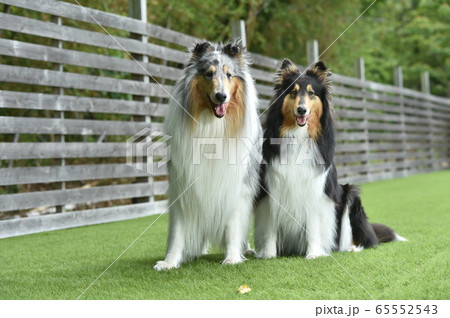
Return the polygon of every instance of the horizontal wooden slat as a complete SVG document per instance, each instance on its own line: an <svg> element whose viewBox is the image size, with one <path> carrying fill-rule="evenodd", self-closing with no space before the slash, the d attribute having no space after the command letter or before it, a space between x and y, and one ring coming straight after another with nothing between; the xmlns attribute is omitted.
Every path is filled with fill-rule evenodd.
<svg viewBox="0 0 450 318"><path fill-rule="evenodd" d="M28 142L22 142L20 143L0 143L0 160L27 159L61 158L106 158L110 157L114 158L121 157L126 157L126 143L115 143L111 142L107 143L75 142L65 143L43 142L38 143ZM164 145L158 146L155 145L153 155L164 155L166 148Z"/></svg>
<svg viewBox="0 0 450 318"><path fill-rule="evenodd" d="M24 67L4 65L0 65L0 81L18 83L66 88L100 91L106 91L119 93L141 95L163 97L170 97L171 86L148 83L122 79L117 79L98 76L84 75L72 73L38 69Z"/></svg>
<svg viewBox="0 0 450 318"><path fill-rule="evenodd" d="M348 175L352 175L359 174L365 172L367 172L368 166L363 164L359 164L361 165L344 166L340 166L336 168L339 176Z"/></svg>
<svg viewBox="0 0 450 318"><path fill-rule="evenodd" d="M6 117L0 116L0 133L11 134L19 133L20 134L60 134L65 135L69 134L76 135L133 135L145 128L149 128L156 131L163 131L163 124L159 123L133 122L127 122L103 120L85 120L71 119L37 118L13 117Z"/></svg>
<svg viewBox="0 0 450 318"><path fill-rule="evenodd" d="M341 84L351 86L360 87L358 88L364 87L364 82L360 79L346 76L333 73L331 77L332 82L336 84Z"/></svg>
<svg viewBox="0 0 450 318"><path fill-rule="evenodd" d="M336 164L352 163L366 161L366 160L371 161L389 159L403 158L404 157L404 153L400 151L401 152L392 152L374 153L364 154L366 153L356 154L338 154L335 156L335 160Z"/></svg>
<svg viewBox="0 0 450 318"><path fill-rule="evenodd" d="M274 95L273 94L273 87L265 85L259 84L255 84L257 91L259 95L270 96Z"/></svg>
<svg viewBox="0 0 450 318"><path fill-rule="evenodd" d="M352 143L350 144L337 144L336 147L336 152L355 152L362 151L366 150L367 147L365 143Z"/></svg>
<svg viewBox="0 0 450 318"><path fill-rule="evenodd" d="M333 104L337 106L348 107L363 109L365 105L369 104L360 99L351 99L339 96L333 96ZM339 113L340 109L337 109L336 112Z"/></svg>
<svg viewBox="0 0 450 318"><path fill-rule="evenodd" d="M387 105L382 103L378 103L365 101L358 99L354 99L354 100L346 98L340 97L334 97L333 100L335 105L360 109L362 110L365 109L372 110L377 112L381 112L383 111L388 113L401 114L402 110L399 104L393 105ZM335 113L339 114L342 110L338 108Z"/></svg>
<svg viewBox="0 0 450 318"><path fill-rule="evenodd" d="M252 61L255 65L261 66L275 70L279 68L281 65L281 60L280 60L265 56L255 53L250 53L250 57Z"/></svg>
<svg viewBox="0 0 450 318"><path fill-rule="evenodd" d="M400 124L396 123L391 124L389 123L376 123L370 122L365 125L363 123L357 124L343 122L343 124L341 121L340 125L345 127L352 128L350 127L366 128L370 130L378 131L401 131L403 130L407 132L421 132L419 131L428 132L429 130L425 123L425 126L411 125L412 126L407 125L403 128Z"/></svg>
<svg viewBox="0 0 450 318"><path fill-rule="evenodd" d="M268 99L264 99L260 98L259 103L259 108L263 110L267 109L269 107L271 100Z"/></svg>
<svg viewBox="0 0 450 318"><path fill-rule="evenodd" d="M1 195L0 206L0 211L9 211L27 209L44 206L52 206L66 204L72 204L90 202L97 202L138 197L166 194L168 186L168 181L158 181L151 184L143 183L119 185L94 187L93 188L43 191L14 194Z"/></svg>
<svg viewBox="0 0 450 318"><path fill-rule="evenodd" d="M100 98L80 97L74 96L45 94L8 91L4 91L0 90L0 108L30 109L80 112L126 114L143 115L162 117L167 114L168 104L147 103L145 102Z"/></svg>
<svg viewBox="0 0 450 318"><path fill-rule="evenodd" d="M364 91L363 93L363 97L368 99L371 100L379 101L389 103L399 104L402 100L401 97L389 95L384 94L380 92L376 92Z"/></svg>
<svg viewBox="0 0 450 318"><path fill-rule="evenodd" d="M14 6L46 13L57 16L90 23L99 23L103 26L127 31L139 34L150 36L154 38L181 45L189 46L196 41L195 37L161 27L153 24L141 22L140 20L101 11L61 1L47 0L32 1L24 0L1 0L0 2Z"/></svg>
<svg viewBox="0 0 450 318"><path fill-rule="evenodd" d="M30 184L37 183L43 183L90 180L140 177L149 176L149 174L124 164L99 164L97 165L77 165L55 166L33 167L8 168L0 169L0 185ZM158 176L167 175L167 166L158 167L158 163L154 163L153 167L152 176Z"/></svg>
<svg viewBox="0 0 450 318"><path fill-rule="evenodd" d="M339 132L337 135L338 142L339 141L350 141L365 140L366 138L366 134L358 132L356 133L343 133Z"/></svg>
<svg viewBox="0 0 450 318"><path fill-rule="evenodd" d="M0 13L0 29L1 29L59 40L101 47L123 51L124 49L131 53L135 53L152 56L163 59L180 63L184 63L188 57L188 53L168 48L150 43L146 43L136 40L116 36L112 37L110 35L90 31L82 30L75 28L42 21L19 16Z"/></svg>
<svg viewBox="0 0 450 318"><path fill-rule="evenodd" d="M72 50L60 49L55 47L51 47L4 39L0 39L0 55L4 55L35 60L86 67L100 69L129 73L148 75L155 77L176 80L182 76L182 70L153 63L147 63L126 59L96 54L88 53Z"/></svg>
<svg viewBox="0 0 450 318"><path fill-rule="evenodd" d="M363 130L367 128L367 123L362 121L338 121L336 124L338 129L346 129Z"/></svg>
<svg viewBox="0 0 450 318"><path fill-rule="evenodd" d="M403 135L398 133L378 133L370 132L368 135L368 139L374 141L401 141L405 139L407 135Z"/></svg>
<svg viewBox="0 0 450 318"><path fill-rule="evenodd" d="M410 122L406 122L405 127L404 129L406 133L418 133L422 132L426 133L430 133L431 129L427 123L426 124L426 120L422 122L421 121L409 123ZM387 125L389 124L385 124L383 125ZM417 124L420 123L422 124Z"/></svg>
<svg viewBox="0 0 450 318"><path fill-rule="evenodd" d="M250 72L253 77L257 80L258 80L270 83L271 88L272 87L275 74L270 72L254 68L250 68Z"/></svg>
<svg viewBox="0 0 450 318"><path fill-rule="evenodd" d="M394 171L398 169L405 169L407 166L407 162L403 161L400 161L394 162L391 161L389 162L374 164L369 165L369 169L370 173L371 173L384 170L390 170Z"/></svg>
<svg viewBox="0 0 450 318"><path fill-rule="evenodd" d="M345 166L337 167L337 172L338 170L339 175L352 175L364 173L372 173L384 170L390 170L405 169L407 163L402 161L396 162L388 162L366 165L361 165Z"/></svg>
<svg viewBox="0 0 450 318"><path fill-rule="evenodd" d="M346 183L352 183L356 184L363 183L372 182L380 180L392 179L393 178L403 177L407 174L406 173L402 171L396 172L391 171L387 172L379 172L374 174L358 176L354 176L343 178L339 182ZM411 175L413 173L409 171L407 175Z"/></svg>
<svg viewBox="0 0 450 318"><path fill-rule="evenodd" d="M401 119L400 115L392 115L383 113L365 112L359 111L341 110L337 110L336 112L339 117L343 120L348 119L365 119L369 120L386 121L392 121L397 122L401 121Z"/></svg>
<svg viewBox="0 0 450 318"><path fill-rule="evenodd" d="M407 151L405 155L405 160L407 160L411 162L419 160L422 160L431 156L432 155L429 150L430 149L416 149L412 148Z"/></svg>
<svg viewBox="0 0 450 318"><path fill-rule="evenodd" d="M10 237L36 233L84 226L112 222L121 221L136 218L167 212L168 200L162 201L155 201L148 203L144 203L109 207L62 213L17 219L7 220L0 222L0 239Z"/></svg>
<svg viewBox="0 0 450 318"><path fill-rule="evenodd" d="M406 160L405 162L407 167L414 167L426 165L432 165L437 160L433 159L421 159L419 160Z"/></svg>
<svg viewBox="0 0 450 318"><path fill-rule="evenodd" d="M340 95L352 97L361 98L363 97L363 92L360 90L343 87L337 86L336 85L333 89L333 92L338 95Z"/></svg>
<svg viewBox="0 0 450 318"><path fill-rule="evenodd" d="M399 87L390 85L379 83L369 81L365 81L364 84L364 86L366 89L378 91L385 93L400 94L404 91Z"/></svg>

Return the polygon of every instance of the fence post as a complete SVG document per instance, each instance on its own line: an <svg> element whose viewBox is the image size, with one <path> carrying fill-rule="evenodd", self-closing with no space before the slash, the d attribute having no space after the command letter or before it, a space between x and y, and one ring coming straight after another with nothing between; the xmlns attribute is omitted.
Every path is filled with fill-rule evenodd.
<svg viewBox="0 0 450 318"><path fill-rule="evenodd" d="M310 66L317 61L318 61L319 56L319 52L318 41L316 40L308 40L307 43L307 64L308 68Z"/></svg>
<svg viewBox="0 0 450 318"><path fill-rule="evenodd" d="M367 181L370 181L372 177L371 174L369 160L370 149L369 136L368 125L367 112L368 114L367 105L367 101L364 95L365 91L366 91L364 83L366 79L365 74L365 63L363 58L358 58L355 62L355 76L362 81L362 86L361 90L363 94L362 100L364 119L363 118L364 132L364 154L365 160L362 161L362 165L364 165L367 173Z"/></svg>
<svg viewBox="0 0 450 318"><path fill-rule="evenodd" d="M61 17L57 16L52 16L51 21L59 25L62 25L62 21ZM63 49L62 41L56 40L52 40L52 44L59 49ZM62 213L66 211L66 207L64 204L55 207L56 209L56 213ZM54 63L53 65L53 69L63 73L63 65ZM54 89L55 94L60 96L64 95L64 89L60 87ZM59 137L59 142L63 143L65 142L65 138L64 134L60 134L62 135L55 136L55 140ZM65 116L64 111L59 111L59 118L64 121ZM60 182L60 186L61 190L66 190L66 183L64 182ZM60 161L61 167L64 167L66 163L63 157ZM56 142L56 140L51 141Z"/></svg>
<svg viewBox="0 0 450 318"><path fill-rule="evenodd" d="M245 50L247 48L246 31L245 25L245 21L243 20L234 20L236 21L232 21L231 27L232 31L232 38L235 39L240 38L241 40L242 46Z"/></svg>
<svg viewBox="0 0 450 318"><path fill-rule="evenodd" d="M147 22L147 0L129 0L129 17L137 19L145 23ZM135 183L148 183L149 187L153 187L153 176L137 177ZM132 74L131 79L137 81L141 81L145 83L149 83L149 76L144 75ZM149 202L154 200L153 189L150 196L146 197L137 198L133 199L133 203ZM135 60L144 63L148 63L149 60L147 55L136 54L132 54ZM147 37L140 34L130 33L130 37L147 44ZM143 116L133 115L133 120L138 121L143 121L147 123L151 123L151 116ZM149 96L145 96L133 95L133 100L139 101L150 102ZM142 162L144 168L147 164L147 157L144 152ZM147 142L151 142L151 137L146 137Z"/></svg>
<svg viewBox="0 0 450 318"><path fill-rule="evenodd" d="M430 85L429 72L427 71L425 71L421 73L421 90L426 94L430 94Z"/></svg>
<svg viewBox="0 0 450 318"><path fill-rule="evenodd" d="M399 97L400 101L400 109L401 131L402 155L401 159L403 164L402 171L404 177L409 175L408 171L407 160L407 152L406 145L407 147L406 132L406 124L405 122L406 118L404 101L403 86L404 88L403 76L403 72L402 67L394 67L394 85L400 89Z"/></svg>
<svg viewBox="0 0 450 318"><path fill-rule="evenodd" d="M432 170L434 169L433 156L434 158L434 144L433 131L432 114L431 103L429 98L430 96L430 77L428 71L421 72L421 89L425 96L424 95L427 116L428 126L428 139L429 143L428 154L428 163L425 164L426 168L430 165Z"/></svg>

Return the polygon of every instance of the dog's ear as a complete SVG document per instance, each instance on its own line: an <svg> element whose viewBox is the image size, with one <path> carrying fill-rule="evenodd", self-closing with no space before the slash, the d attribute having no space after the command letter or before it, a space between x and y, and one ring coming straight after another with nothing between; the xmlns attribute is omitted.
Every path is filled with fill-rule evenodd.
<svg viewBox="0 0 450 318"><path fill-rule="evenodd" d="M196 60L200 57L207 52L212 50L212 48L213 48L211 43L207 41L203 42L201 42L197 43L191 51L192 55L191 61L192 60Z"/></svg>
<svg viewBox="0 0 450 318"><path fill-rule="evenodd" d="M223 52L227 55L233 58L239 58L242 54L242 50L243 50L240 44L241 43L234 43L233 42L226 44L223 48Z"/></svg>
<svg viewBox="0 0 450 318"><path fill-rule="evenodd" d="M299 73L299 69L297 67L290 59L286 58L285 57L282 61L280 69L277 71L275 80L277 84L281 84L288 75L294 73Z"/></svg>
<svg viewBox="0 0 450 318"><path fill-rule="evenodd" d="M237 59L238 63L242 66L245 64L244 49L242 45L242 43L239 39L225 45L222 50L224 54L225 54L234 59Z"/></svg>
<svg viewBox="0 0 450 318"><path fill-rule="evenodd" d="M282 61L281 68L280 66L280 71L287 71L298 72L298 68L296 66L290 59L286 58L285 57Z"/></svg>
<svg viewBox="0 0 450 318"><path fill-rule="evenodd" d="M320 79L322 83L326 84L329 82L329 78L332 74L330 71L322 61L317 61L308 71L310 72Z"/></svg>

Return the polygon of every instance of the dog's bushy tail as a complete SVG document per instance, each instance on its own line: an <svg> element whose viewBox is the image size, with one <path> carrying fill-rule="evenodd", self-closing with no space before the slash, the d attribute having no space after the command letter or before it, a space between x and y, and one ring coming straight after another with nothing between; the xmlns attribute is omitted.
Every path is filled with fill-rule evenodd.
<svg viewBox="0 0 450 318"><path fill-rule="evenodd" d="M382 243L396 241L407 241L407 239L401 236L394 232L394 230L387 226L382 224L372 223L372 227L377 237L379 242Z"/></svg>
<svg viewBox="0 0 450 318"><path fill-rule="evenodd" d="M343 187L349 209L350 222L352 229L353 240L355 245L361 245L365 248L373 247L385 242L398 241L406 241L406 239L398 235L388 226L380 224L370 224L361 202L359 194L359 189L353 185L346 184Z"/></svg>

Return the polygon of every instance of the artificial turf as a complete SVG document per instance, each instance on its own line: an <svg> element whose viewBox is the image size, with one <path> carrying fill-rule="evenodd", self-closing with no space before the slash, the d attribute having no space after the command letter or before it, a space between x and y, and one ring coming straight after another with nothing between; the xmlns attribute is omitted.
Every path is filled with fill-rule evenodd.
<svg viewBox="0 0 450 318"><path fill-rule="evenodd" d="M363 185L363 203L371 221L389 225L410 241L384 244L377 248L355 253L334 253L332 257L307 260L303 257L285 257L267 260L251 258L244 263L234 266L220 266L223 255L217 252L203 257L178 269L167 272L157 272L152 269L153 264L164 257L167 235L167 215L161 216L79 299L372 299L448 299L450 295L449 262L450 170L398 179L378 182ZM0 299L77 299L85 290L158 216L152 216L133 220L37 234L0 240ZM245 283L253 290L246 294L237 294L237 288Z"/></svg>

